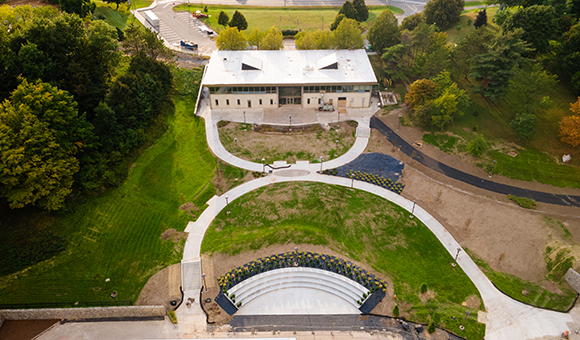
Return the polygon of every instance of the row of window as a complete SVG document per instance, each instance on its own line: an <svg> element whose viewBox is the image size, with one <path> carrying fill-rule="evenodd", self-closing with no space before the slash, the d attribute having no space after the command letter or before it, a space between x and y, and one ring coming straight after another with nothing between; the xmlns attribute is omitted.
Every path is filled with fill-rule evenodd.
<svg viewBox="0 0 580 340"><path fill-rule="evenodd" d="M264 93L262 94L269 93L277 93L277 87L210 87L209 89L211 94L247 94Z"/></svg>
<svg viewBox="0 0 580 340"><path fill-rule="evenodd" d="M332 86L303 86L303 93L318 93L322 92L331 93L356 92L370 92L372 85L340 85ZM210 87L209 89L211 94L254 94L277 93L277 87Z"/></svg>
<svg viewBox="0 0 580 340"><path fill-rule="evenodd" d="M252 102L251 100L247 100L247 107L250 108L252 107ZM230 105L230 101L229 99L225 99L226 105L228 106ZM215 105L218 106L219 106L219 100L217 99L215 99ZM240 106L241 104L241 100L239 99L237 99L237 105ZM264 104L263 103L262 99L259 99L259 104L260 106ZM274 105L273 99L270 99L270 105Z"/></svg>

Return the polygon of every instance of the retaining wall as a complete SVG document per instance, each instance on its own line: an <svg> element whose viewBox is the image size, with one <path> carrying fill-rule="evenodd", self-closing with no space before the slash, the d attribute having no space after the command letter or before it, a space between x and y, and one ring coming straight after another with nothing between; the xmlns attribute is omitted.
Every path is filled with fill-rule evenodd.
<svg viewBox="0 0 580 340"><path fill-rule="evenodd" d="M164 316L166 312L164 306L126 306L122 307L104 307L82 308L65 308L43 309L27 309L5 310L0 310L0 320L3 318L7 320L22 320L45 319L88 319L111 318L142 317L147 317Z"/></svg>

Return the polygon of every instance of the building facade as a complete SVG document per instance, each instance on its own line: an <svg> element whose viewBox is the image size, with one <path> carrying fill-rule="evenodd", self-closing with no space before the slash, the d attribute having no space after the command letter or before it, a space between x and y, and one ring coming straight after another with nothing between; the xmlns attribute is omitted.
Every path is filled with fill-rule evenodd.
<svg viewBox="0 0 580 340"><path fill-rule="evenodd" d="M215 51L212 55L203 79L203 86L208 89L212 109L230 109L273 108L287 106L318 109L322 104L329 104L336 108L364 108L370 106L371 90L377 81L365 50L296 50L288 51Z"/></svg>

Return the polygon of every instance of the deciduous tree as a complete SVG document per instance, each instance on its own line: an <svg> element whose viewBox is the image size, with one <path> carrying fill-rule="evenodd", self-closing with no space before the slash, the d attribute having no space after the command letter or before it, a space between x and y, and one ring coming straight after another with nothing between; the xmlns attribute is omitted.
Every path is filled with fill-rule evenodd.
<svg viewBox="0 0 580 340"><path fill-rule="evenodd" d="M386 49L399 43L400 32L398 28L398 22L391 10L385 10L378 17L368 31L367 37L374 51L382 55Z"/></svg>
<svg viewBox="0 0 580 340"><path fill-rule="evenodd" d="M523 112L517 114L515 119L510 122L510 127L515 131L519 138L526 140L530 140L535 133L535 124L536 116L533 114Z"/></svg>
<svg viewBox="0 0 580 340"><path fill-rule="evenodd" d="M450 53L451 68L454 72L455 76L467 78L470 72L471 64L473 57L477 55L486 53L488 48L488 44L495 36L496 32L484 26L479 29L472 31L462 39Z"/></svg>
<svg viewBox="0 0 580 340"><path fill-rule="evenodd" d="M247 45L247 40L244 33L239 31L236 27L230 27L220 32L220 33L216 39L216 44L219 50L244 50Z"/></svg>
<svg viewBox="0 0 580 340"><path fill-rule="evenodd" d="M549 104L549 97L554 91L557 82L557 76L551 74L544 70L541 64L537 63L530 66L516 69L516 73L513 78L509 81L509 85L506 96L506 100L511 107L516 112L524 112L532 114L537 114Z"/></svg>
<svg viewBox="0 0 580 340"><path fill-rule="evenodd" d="M572 103L570 109L573 114L569 116L564 117L560 122L560 134L562 142L569 144L575 148L580 145L580 96L575 103Z"/></svg>
<svg viewBox="0 0 580 340"><path fill-rule="evenodd" d="M523 29L522 39L530 44L536 50L535 52L540 54L546 52L549 46L549 40L553 39L557 32L557 20L553 8L541 5L536 5L524 8L521 8L504 22L503 28L507 31L513 31L518 28Z"/></svg>
<svg viewBox="0 0 580 340"><path fill-rule="evenodd" d="M419 24L420 23L425 23L426 20L423 12L420 12L404 18L399 28L400 28L401 31L405 30L413 31Z"/></svg>
<svg viewBox="0 0 580 340"><path fill-rule="evenodd" d="M281 31L277 27L272 27L267 33L260 43L260 50L278 50L283 49L283 36Z"/></svg>
<svg viewBox="0 0 580 340"><path fill-rule="evenodd" d="M82 17L86 17L87 15L91 14L95 11L96 7L95 3L88 0L59 0L59 5L60 3L61 8L64 12L77 14Z"/></svg>
<svg viewBox="0 0 580 340"><path fill-rule="evenodd" d="M123 3L127 3L127 0L104 0L104 2L108 3L112 3L116 4L116 10L120 9L119 8L119 5Z"/></svg>
<svg viewBox="0 0 580 340"><path fill-rule="evenodd" d="M247 40L249 45L252 46L256 46L259 50L260 48L260 44L263 38L265 37L266 33L258 28L259 27L254 27L254 29L252 30L248 36Z"/></svg>
<svg viewBox="0 0 580 340"><path fill-rule="evenodd" d="M343 19L337 28L334 32L334 40L335 44L338 49L359 49L364 47L364 43L359 26L358 22L353 19Z"/></svg>
<svg viewBox="0 0 580 340"><path fill-rule="evenodd" d="M431 101L437 97L439 93L438 89L438 85L433 81L429 79L419 79L411 84L410 89L405 98L407 106L411 109L413 109L425 104L427 101Z"/></svg>
<svg viewBox="0 0 580 340"><path fill-rule="evenodd" d="M336 30L339 25L340 24L342 20L346 18L344 14L338 14L335 18L334 22L330 25L330 30L332 31Z"/></svg>
<svg viewBox="0 0 580 340"><path fill-rule="evenodd" d="M430 77L439 73L448 68L449 62L449 51L447 47L447 34L443 32L435 32L429 36L429 41L425 55L424 63L421 70L424 77Z"/></svg>
<svg viewBox="0 0 580 340"><path fill-rule="evenodd" d="M464 7L464 0L432 0L426 3L423 13L425 14L427 24L436 24L440 29L445 30L457 23L459 20Z"/></svg>

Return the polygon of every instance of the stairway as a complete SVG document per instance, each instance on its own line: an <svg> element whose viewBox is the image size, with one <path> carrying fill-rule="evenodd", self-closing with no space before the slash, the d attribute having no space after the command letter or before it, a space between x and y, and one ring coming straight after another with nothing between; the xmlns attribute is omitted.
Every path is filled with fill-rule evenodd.
<svg viewBox="0 0 580 340"><path fill-rule="evenodd" d="M195 290L199 291L201 288L201 262L199 258L191 261L182 261L181 265L182 271L182 288L184 291L191 290Z"/></svg>

